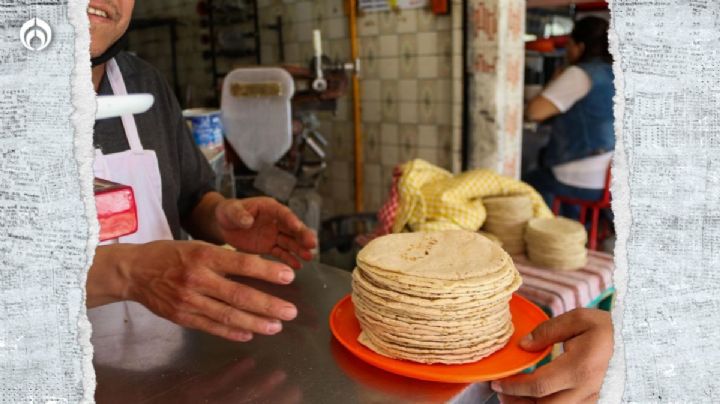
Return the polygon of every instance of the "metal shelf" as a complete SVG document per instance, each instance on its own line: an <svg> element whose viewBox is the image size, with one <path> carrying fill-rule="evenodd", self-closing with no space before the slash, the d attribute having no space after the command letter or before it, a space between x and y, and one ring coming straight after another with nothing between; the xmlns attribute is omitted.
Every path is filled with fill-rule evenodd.
<svg viewBox="0 0 720 404"><path fill-rule="evenodd" d="M207 28L209 32L209 51L203 54L210 59L213 82L213 88L215 92L216 103L219 105L220 95L218 89L218 84L221 77L219 70L218 63L218 58L248 58L254 56L257 64L261 64L261 56L260 35L257 0L245 0L246 7L233 7L221 10L215 5L213 0L207 0ZM245 37L254 39L254 50L230 51L222 50L218 43L218 29L229 26L223 22L223 19L235 19L244 21L239 24L252 24L252 31L249 31ZM233 13L243 14L238 15Z"/></svg>

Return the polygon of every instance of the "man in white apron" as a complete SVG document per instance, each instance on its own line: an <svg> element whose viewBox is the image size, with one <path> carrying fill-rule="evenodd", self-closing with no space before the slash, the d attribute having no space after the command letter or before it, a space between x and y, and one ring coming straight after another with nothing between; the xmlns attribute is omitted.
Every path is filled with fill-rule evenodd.
<svg viewBox="0 0 720 404"><path fill-rule="evenodd" d="M91 1L88 11L91 25L91 54L93 58L93 83L98 93L121 95L140 92L153 93L156 103L148 113L100 122L96 125L95 142L97 150L94 168L97 177L132 186L136 197L139 224L137 233L120 239L116 244L98 246L93 264L88 275L87 300L89 307L125 300L137 301L155 313L179 324L238 341L249 341L254 333L274 334L282 330L282 322L295 319L297 309L290 303L227 279L225 275L244 275L280 284L288 284L295 278L291 267L300 268L299 259L310 260L316 243L315 235L286 207L269 198L254 198L242 201L226 199L211 188L212 170L192 140L174 96L156 70L133 56L119 51L118 41L127 29L134 4L132 0ZM180 241L182 229L198 240L210 242ZM272 254L284 263L265 260L255 254ZM242 252L231 251L210 243L232 245Z"/></svg>

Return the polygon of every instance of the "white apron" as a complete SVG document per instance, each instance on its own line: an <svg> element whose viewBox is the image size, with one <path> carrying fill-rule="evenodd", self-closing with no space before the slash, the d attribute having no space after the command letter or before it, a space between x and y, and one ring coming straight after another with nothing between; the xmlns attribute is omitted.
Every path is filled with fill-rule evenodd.
<svg viewBox="0 0 720 404"><path fill-rule="evenodd" d="M123 152L105 155L98 149L94 163L94 172L96 177L132 187L136 203L138 218L138 229L136 233L117 239L112 242L140 244L158 240L172 240L173 236L162 207L162 198L161 177L156 153L151 150L144 150L140 140L133 115L123 115L121 119L130 149ZM127 95L126 87L119 68L115 60L111 59L106 66L106 72L114 94L119 95Z"/></svg>

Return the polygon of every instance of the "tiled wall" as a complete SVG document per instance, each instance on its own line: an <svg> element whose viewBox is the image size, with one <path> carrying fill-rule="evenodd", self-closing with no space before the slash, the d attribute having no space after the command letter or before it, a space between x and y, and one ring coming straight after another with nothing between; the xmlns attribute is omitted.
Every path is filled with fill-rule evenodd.
<svg viewBox="0 0 720 404"><path fill-rule="evenodd" d="M458 170L460 165L461 94L461 47L460 0L456 0L454 16L435 16L428 10L421 9L361 14L358 23L362 69L361 82L363 131L365 155L365 211L376 211L387 197L394 167L398 164L416 158L422 158L451 170ZM285 43L286 63L308 64L312 56L311 34L316 27L322 30L327 53L331 58L350 61L350 47L347 18L342 0L260 0L260 17L263 24L273 23L277 15L282 15L286 32ZM351 99L347 96L341 100L337 114L321 114L322 130L332 144L332 155L322 188L326 214L346 214L354 211L353 133ZM263 31L263 63L276 63L277 37L272 31Z"/></svg>

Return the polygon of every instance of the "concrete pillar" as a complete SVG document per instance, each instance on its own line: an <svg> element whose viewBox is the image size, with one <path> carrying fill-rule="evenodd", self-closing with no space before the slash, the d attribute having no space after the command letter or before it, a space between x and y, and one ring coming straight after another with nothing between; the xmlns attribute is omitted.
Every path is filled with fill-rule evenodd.
<svg viewBox="0 0 720 404"><path fill-rule="evenodd" d="M524 46L523 36L525 27L525 0L469 0L467 4L468 9L469 49L468 65L470 92L470 168L493 168L502 174L518 178L520 174L523 106Z"/></svg>

